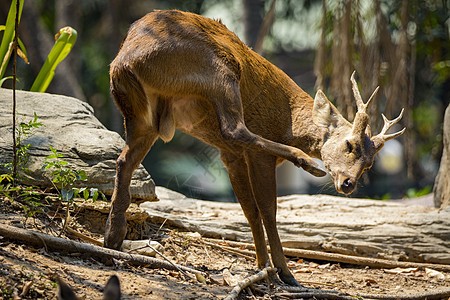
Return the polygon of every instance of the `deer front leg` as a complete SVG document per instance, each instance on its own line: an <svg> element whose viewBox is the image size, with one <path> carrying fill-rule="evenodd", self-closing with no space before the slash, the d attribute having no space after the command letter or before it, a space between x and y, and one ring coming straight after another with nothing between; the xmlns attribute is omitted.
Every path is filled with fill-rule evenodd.
<svg viewBox="0 0 450 300"><path fill-rule="evenodd" d="M127 141L123 150L117 161L116 172L115 185L112 197L112 202L110 212L106 224L104 240L104 246L108 248L116 249L120 248L127 232L126 211L130 204L131 199L129 190L132 174L142 161L157 137L156 132L147 126L145 122L131 121L125 121Z"/></svg>
<svg viewBox="0 0 450 300"><path fill-rule="evenodd" d="M251 229L256 251L257 265L260 269L264 268L269 260L262 222L260 213L253 195L248 175L248 170L245 159L242 155L237 155L221 151L221 158L228 171L229 177L235 194L240 204L247 219Z"/></svg>
<svg viewBox="0 0 450 300"><path fill-rule="evenodd" d="M286 263L276 224L276 213L277 209L276 194L276 157L259 152L249 152L247 156L247 163L252 191L265 227L270 246L273 265L278 269L278 274L281 280L287 284L296 286L300 286L289 270Z"/></svg>

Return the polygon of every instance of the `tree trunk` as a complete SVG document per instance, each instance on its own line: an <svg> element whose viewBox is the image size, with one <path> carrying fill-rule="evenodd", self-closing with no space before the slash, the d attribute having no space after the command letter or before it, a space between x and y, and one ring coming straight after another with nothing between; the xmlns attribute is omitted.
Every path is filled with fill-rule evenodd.
<svg viewBox="0 0 450 300"><path fill-rule="evenodd" d="M261 26L263 20L264 4L264 0L243 0L243 12L244 36L246 44L250 47L254 47L256 43L258 35L259 30Z"/></svg>
<svg viewBox="0 0 450 300"><path fill-rule="evenodd" d="M438 174L435 181L434 190L434 201L435 207L443 208L450 205L450 200L450 106L449 104L445 112L443 127L443 152L441 160L440 167Z"/></svg>

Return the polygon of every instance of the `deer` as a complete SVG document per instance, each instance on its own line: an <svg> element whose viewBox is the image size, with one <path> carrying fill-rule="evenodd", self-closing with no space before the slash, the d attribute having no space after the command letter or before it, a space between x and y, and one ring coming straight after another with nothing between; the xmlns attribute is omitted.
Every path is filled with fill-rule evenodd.
<svg viewBox="0 0 450 300"><path fill-rule="evenodd" d="M120 281L117 275L112 275L108 280L104 287L103 292L103 300L121 300L121 295ZM72 288L62 279L58 276L56 276L56 282L58 283L57 300L78 300L80 299L75 293Z"/></svg>
<svg viewBox="0 0 450 300"><path fill-rule="evenodd" d="M338 192L348 195L354 191L361 174L372 166L375 155L387 141L402 135L405 129L388 135L388 130L402 118L403 110L397 118L390 121L383 114L384 126L378 135L372 136L369 127L368 106L377 93L378 87L366 103L362 100L354 74L350 77L358 111L352 123L346 120L320 89L312 98L281 70L247 46L219 20L210 19L196 14L174 10L160 10L149 13L131 25L117 55L110 65L110 80L111 94L124 119L126 143L116 163L115 187L112 195L110 212L106 223L104 247L119 249L127 231L125 213L131 201L129 189L132 174L159 137L166 143L172 139L176 128L202 141L219 149L221 159L226 167L233 190L250 226L256 251L258 269L271 262L276 268L279 279L288 285L299 285L287 266L276 224L277 199L276 167L285 161L289 161L313 175L320 177L327 174L313 158L322 160ZM271 251L270 261L266 243L265 232Z"/></svg>

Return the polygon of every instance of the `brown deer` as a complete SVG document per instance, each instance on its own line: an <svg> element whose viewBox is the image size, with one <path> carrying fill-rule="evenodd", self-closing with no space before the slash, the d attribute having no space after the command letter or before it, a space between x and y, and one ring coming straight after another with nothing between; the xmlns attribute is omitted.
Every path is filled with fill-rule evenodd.
<svg viewBox="0 0 450 300"><path fill-rule="evenodd" d="M349 123L328 100L322 91L318 91L314 100L299 87L282 71L250 49L220 22L194 14L178 11L154 11L132 24L110 69L112 95L123 116L126 130L126 145L117 161L117 171L111 209L106 225L105 247L120 248L127 231L125 214L130 202L129 186L132 174L158 137L167 142L171 140L177 128L219 149L236 196L250 225L256 249L258 267L264 267L269 258L264 235L263 224L266 231L271 250L272 262L283 282L293 285L299 285L287 268L276 226L276 166L287 160L316 176L326 175L311 157L321 159L332 178L338 191L349 195L354 189L361 174L372 165L375 155L383 146L384 142L402 134L404 130L393 134L386 134L390 127L400 119L401 115L393 121L384 120L386 124L379 135L372 137L368 128L367 105L375 95L375 91L366 105L362 100L352 75L353 90L359 107L353 124Z"/></svg>
<svg viewBox="0 0 450 300"><path fill-rule="evenodd" d="M103 290L103 300L121 300L121 291L119 278L115 275L112 275L107 282ZM72 288L66 283L57 275L56 280L58 286L57 299L62 300L79 300L80 298L76 296L76 295Z"/></svg>

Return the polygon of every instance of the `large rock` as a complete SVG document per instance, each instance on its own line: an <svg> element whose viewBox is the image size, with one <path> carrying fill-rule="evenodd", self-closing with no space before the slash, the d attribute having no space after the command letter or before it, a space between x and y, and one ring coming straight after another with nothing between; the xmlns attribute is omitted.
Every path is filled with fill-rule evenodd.
<svg viewBox="0 0 450 300"><path fill-rule="evenodd" d="M45 125L36 130L34 135L28 137L23 143L31 144L30 152L31 156L27 167L31 172L27 174L24 183L43 187L52 186L48 173L44 174L41 169L45 161L45 157L51 154L50 145L64 156L63 160L67 161L72 168L85 171L88 176L88 180L78 185L83 186L97 188L107 195L111 195L114 187L115 162L125 144L124 140L115 132L107 130L94 116L92 107L86 103L71 97L41 93L17 91L16 95L17 101L18 122L27 122L33 118L35 112L38 117L38 121ZM0 89L0 174L8 171L2 165L12 161L12 90ZM149 201L156 200L153 181L142 165L134 173L130 190L133 198Z"/></svg>
<svg viewBox="0 0 450 300"><path fill-rule="evenodd" d="M450 264L450 206L442 210L416 205L407 205L391 202L320 195L291 195L278 198L277 227L284 247L314 250L371 257L431 263ZM160 201L155 203L144 203L139 206L146 210L152 223L163 224L181 229L199 232L202 236L242 241L251 241L252 237L249 225L238 203L224 203L190 199L182 195L158 186L156 192Z"/></svg>
<svg viewBox="0 0 450 300"><path fill-rule="evenodd" d="M435 181L434 190L434 199L435 207L443 208L450 205L450 200L450 104L446 110L444 118L443 129L443 152L441 160L440 167L438 174Z"/></svg>

